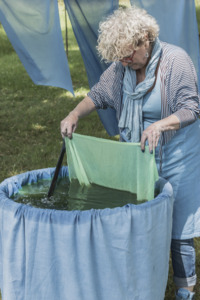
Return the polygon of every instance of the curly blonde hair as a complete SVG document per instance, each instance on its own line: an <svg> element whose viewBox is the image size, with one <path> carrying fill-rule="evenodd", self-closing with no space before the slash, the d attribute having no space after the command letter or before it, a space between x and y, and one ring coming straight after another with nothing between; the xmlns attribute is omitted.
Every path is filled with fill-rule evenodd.
<svg viewBox="0 0 200 300"><path fill-rule="evenodd" d="M133 50L140 46L145 42L147 37L150 42L154 42L159 33L159 27L155 19L146 12L145 10L133 7L129 8L120 8L113 13L112 15L108 16L106 20L100 23L99 28L98 46L97 47L98 52L101 56L106 62L118 61L124 57L128 56L132 54Z"/></svg>

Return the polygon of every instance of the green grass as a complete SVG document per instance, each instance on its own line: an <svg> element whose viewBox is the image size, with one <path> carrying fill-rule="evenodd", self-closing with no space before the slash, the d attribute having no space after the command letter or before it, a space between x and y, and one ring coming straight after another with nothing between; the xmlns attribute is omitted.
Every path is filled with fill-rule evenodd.
<svg viewBox="0 0 200 300"><path fill-rule="evenodd" d="M195 0L196 12L198 26L198 30L200 34L200 0Z"/></svg>
<svg viewBox="0 0 200 300"><path fill-rule="evenodd" d="M34 85L29 77L12 47L1 25L0 26L0 95L1 102L0 115L0 182L4 179L16 174L35 169L55 166L59 155L62 144L62 139L60 133L60 122L77 104L86 94L89 89L85 69L70 25L68 21L69 54L68 58L75 92L75 99L68 91L59 88ZM97 113L93 113L79 122L77 132L98 137L109 138L99 120ZM172 269L170 264L169 280L167 287L165 300L173 300L174 290L172 280ZM197 274L200 279L200 245L199 240L195 239L197 251ZM65 26L64 19L64 6L60 4L61 24L63 31ZM196 288L197 293L196 300L200 300L199 283ZM198 9L197 15L200 14Z"/></svg>

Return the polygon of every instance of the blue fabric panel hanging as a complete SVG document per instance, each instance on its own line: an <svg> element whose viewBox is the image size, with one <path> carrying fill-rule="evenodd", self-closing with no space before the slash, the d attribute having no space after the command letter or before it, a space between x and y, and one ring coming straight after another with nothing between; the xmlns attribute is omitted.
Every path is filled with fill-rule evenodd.
<svg viewBox="0 0 200 300"><path fill-rule="evenodd" d="M6 33L25 68L31 78L35 84L55 86L66 89L73 93L73 89L67 59L64 48L61 31L58 10L58 5L57 0L0 0L0 21L4 27Z"/></svg>
<svg viewBox="0 0 200 300"><path fill-rule="evenodd" d="M118 1L116 0L111 1L105 0L100 2L97 0L64 0L66 7L75 36L80 49L81 53L85 66L88 78L90 88L96 83L98 82L99 78L102 73L108 66L108 65L101 61L101 60L97 53L96 47L97 43L98 31L99 22L108 15L118 8Z"/></svg>
<svg viewBox="0 0 200 300"><path fill-rule="evenodd" d="M174 0L169 2L169 0L130 0L131 5L135 5L144 9L150 14L155 17L160 27L160 39L163 41L182 47L189 54L192 59L196 69L198 76L199 81L198 82L200 88L200 63L199 40L198 29L196 15L195 4L194 0L186 1L188 0Z"/></svg>
<svg viewBox="0 0 200 300"><path fill-rule="evenodd" d="M105 17L110 14L116 9L118 8L118 0L103 0L99 2L98 0L64 0L65 4L72 26L77 42L79 46L86 70L90 89L95 83L97 83L102 73L108 66L108 65L101 61L101 60L97 53L96 47L97 43L98 31L99 22ZM116 114L115 110L110 108L98 111L99 116L103 124L109 135L113 136L119 133L118 128L118 123L116 119Z"/></svg>
<svg viewBox="0 0 200 300"><path fill-rule="evenodd" d="M17 203L10 199L13 193L17 193L22 185L31 184L43 179L50 179L53 175L55 168L31 171L9 178L0 184L0 284L3 299L10 300L53 300L57 299L74 300L106 300L110 299L119 300L125 299L130 300L160 300L164 298L168 275L169 256L171 239L173 205L172 186L162 178L158 183L160 193L156 198L148 202L138 205L129 204L124 206L111 209L94 209L83 211L64 211L36 208L26 205ZM61 178L68 175L67 168L63 167L60 173Z"/></svg>

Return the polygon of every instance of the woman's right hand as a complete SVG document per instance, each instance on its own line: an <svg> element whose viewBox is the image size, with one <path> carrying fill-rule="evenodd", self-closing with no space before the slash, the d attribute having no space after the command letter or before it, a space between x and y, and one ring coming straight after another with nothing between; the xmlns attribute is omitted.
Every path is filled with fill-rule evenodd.
<svg viewBox="0 0 200 300"><path fill-rule="evenodd" d="M63 138L67 136L67 137L71 139L72 137L72 133L76 130L78 123L79 118L81 118L87 115L96 109L95 105L91 99L87 96L75 107L76 108L72 111L71 111L67 117L61 121L61 134Z"/></svg>
<svg viewBox="0 0 200 300"><path fill-rule="evenodd" d="M79 118L78 117L75 112L71 111L69 114L66 118L62 120L60 126L61 130L61 134L63 138L65 137L72 138L72 133L76 130L78 123Z"/></svg>

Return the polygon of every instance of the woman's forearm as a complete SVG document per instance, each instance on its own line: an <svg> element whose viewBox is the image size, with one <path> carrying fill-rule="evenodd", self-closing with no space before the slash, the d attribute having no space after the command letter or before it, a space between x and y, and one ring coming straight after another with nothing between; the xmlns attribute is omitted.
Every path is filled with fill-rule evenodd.
<svg viewBox="0 0 200 300"><path fill-rule="evenodd" d="M177 116L172 114L172 115L169 116L163 119L156 122L155 124L160 128L161 132L172 130L178 130L180 127L180 122Z"/></svg>
<svg viewBox="0 0 200 300"><path fill-rule="evenodd" d="M95 106L92 100L87 96L72 110L66 118L61 121L61 134L63 138L66 136L70 138L72 137L72 133L76 130L78 124L78 120L83 117L89 114L93 111L95 110Z"/></svg>
<svg viewBox="0 0 200 300"><path fill-rule="evenodd" d="M93 111L95 110L95 106L92 100L87 96L74 108L75 109L71 111L70 114L75 114L78 118L78 119L83 117L89 114Z"/></svg>

